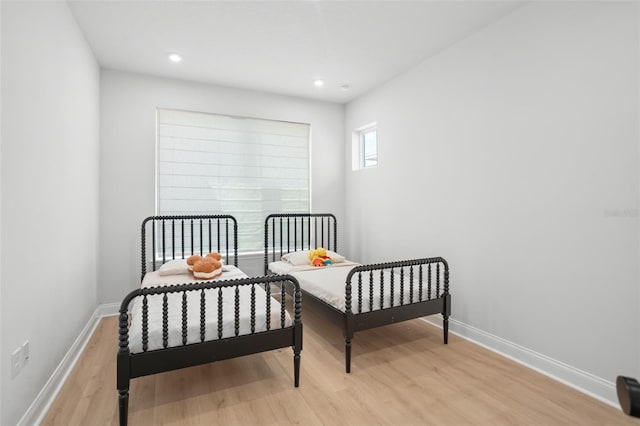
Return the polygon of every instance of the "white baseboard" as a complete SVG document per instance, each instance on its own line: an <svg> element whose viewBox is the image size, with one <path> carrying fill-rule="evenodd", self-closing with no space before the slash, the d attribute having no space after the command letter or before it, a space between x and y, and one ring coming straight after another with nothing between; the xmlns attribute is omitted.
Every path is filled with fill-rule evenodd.
<svg viewBox="0 0 640 426"><path fill-rule="evenodd" d="M94 332L98 324L101 317L117 314L119 309L119 303L99 305L95 310L88 322L61 361L34 401L27 410L18 423L18 426L36 425L40 424L75 365L77 361Z"/></svg>
<svg viewBox="0 0 640 426"><path fill-rule="evenodd" d="M118 315L118 314L120 307L120 303L111 303L109 304L105 304L99 305L96 309L97 314L98 312L99 317Z"/></svg>
<svg viewBox="0 0 640 426"><path fill-rule="evenodd" d="M587 372L581 370L489 333L451 318L449 318L449 331L456 335L521 364L605 403L619 409L615 383L606 380ZM442 320L440 316L422 318L434 326L442 327Z"/></svg>

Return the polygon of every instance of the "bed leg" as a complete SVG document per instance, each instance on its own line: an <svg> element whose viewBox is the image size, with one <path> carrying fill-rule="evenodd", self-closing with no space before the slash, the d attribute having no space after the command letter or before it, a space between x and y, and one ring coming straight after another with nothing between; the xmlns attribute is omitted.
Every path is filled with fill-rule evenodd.
<svg viewBox="0 0 640 426"><path fill-rule="evenodd" d="M451 313L451 296L445 287L444 304L442 313L443 319L443 330L444 344L448 344L448 337L449 317ZM446 282L445 285L449 285ZM448 274L448 272L445 273Z"/></svg>
<svg viewBox="0 0 640 426"><path fill-rule="evenodd" d="M448 344L448 329L449 323L448 316L443 316L443 330L444 344Z"/></svg>
<svg viewBox="0 0 640 426"><path fill-rule="evenodd" d="M300 362L301 358L300 355L300 351L296 351L295 353L294 351L294 385L295 387L299 387L300 370Z"/></svg>
<svg viewBox="0 0 640 426"><path fill-rule="evenodd" d="M128 411L129 389L119 389L118 391L119 397L118 395L119 403L119 420L120 426L126 426L128 419Z"/></svg>
<svg viewBox="0 0 640 426"><path fill-rule="evenodd" d="M345 357L346 369L346 373L350 373L351 367L351 339L345 339Z"/></svg>

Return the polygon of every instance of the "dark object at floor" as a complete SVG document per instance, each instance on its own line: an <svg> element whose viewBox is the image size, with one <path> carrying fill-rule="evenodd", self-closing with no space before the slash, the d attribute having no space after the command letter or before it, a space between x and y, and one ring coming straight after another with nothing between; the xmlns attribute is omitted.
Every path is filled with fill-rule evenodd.
<svg viewBox="0 0 640 426"><path fill-rule="evenodd" d="M618 399L623 412L628 415L635 417L640 417L640 384L636 379L622 376L618 376L616 382Z"/></svg>

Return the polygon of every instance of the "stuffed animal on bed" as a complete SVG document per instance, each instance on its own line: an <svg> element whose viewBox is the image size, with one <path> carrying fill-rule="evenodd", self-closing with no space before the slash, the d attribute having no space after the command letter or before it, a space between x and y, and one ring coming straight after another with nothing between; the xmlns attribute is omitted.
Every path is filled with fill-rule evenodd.
<svg viewBox="0 0 640 426"><path fill-rule="evenodd" d="M197 262L202 260L203 258L199 255L193 255L189 257L188 257L186 261L188 270L191 272L193 272L193 267Z"/></svg>
<svg viewBox="0 0 640 426"><path fill-rule="evenodd" d="M222 266L221 262L211 257L206 257L196 262L193 266L193 274L195 279L202 280L210 280L219 276L222 274Z"/></svg>
<svg viewBox="0 0 640 426"><path fill-rule="evenodd" d="M211 258L218 261L221 261L222 257L220 253L216 252L211 252L206 255L205 258Z"/></svg>
<svg viewBox="0 0 640 426"><path fill-rule="evenodd" d="M333 263L333 259L328 256L326 249L322 248L323 247L318 247L318 248L309 252L310 264L315 267L321 267L329 265Z"/></svg>

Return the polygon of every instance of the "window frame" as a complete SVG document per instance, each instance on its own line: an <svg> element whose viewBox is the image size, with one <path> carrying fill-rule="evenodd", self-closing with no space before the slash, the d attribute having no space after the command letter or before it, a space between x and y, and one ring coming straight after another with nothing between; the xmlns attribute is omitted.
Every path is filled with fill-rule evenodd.
<svg viewBox="0 0 640 426"><path fill-rule="evenodd" d="M362 170L376 168L379 164L379 150L378 131L377 122L373 122L355 129L352 135L352 170ZM375 164L366 165L365 142L366 135L373 132L375 133Z"/></svg>

